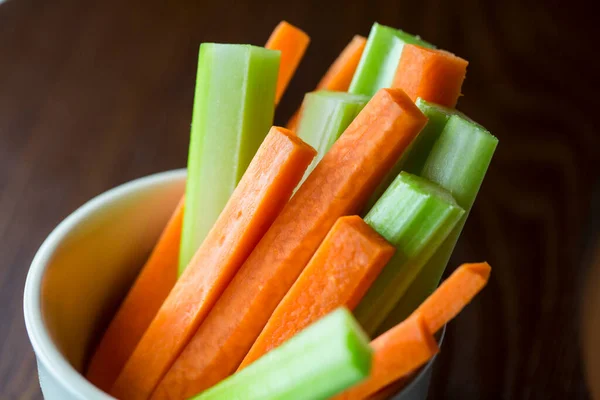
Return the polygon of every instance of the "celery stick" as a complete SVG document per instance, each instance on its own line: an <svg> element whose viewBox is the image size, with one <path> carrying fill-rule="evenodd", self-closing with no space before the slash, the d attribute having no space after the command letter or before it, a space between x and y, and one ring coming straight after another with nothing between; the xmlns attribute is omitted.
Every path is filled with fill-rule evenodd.
<svg viewBox="0 0 600 400"><path fill-rule="evenodd" d="M422 171L421 176L438 184L452 193L458 203L466 212L450 234L434 255L423 268L409 289L386 320L381 326L381 330L394 326L413 312L438 285L463 228L481 185L499 140L478 124L461 115L455 115L450 118L438 140L435 144Z"/></svg>
<svg viewBox="0 0 600 400"><path fill-rule="evenodd" d="M238 45L205 43L200 46L189 152L185 208L180 252L179 271L182 272L218 217L273 122L275 90L279 66L280 52L248 45Z"/></svg>
<svg viewBox="0 0 600 400"><path fill-rule="evenodd" d="M355 95L343 92L338 92L321 90L309 93L305 96L302 107L302 114L298 128L298 136L317 150L318 154L308 168L304 176L303 181L309 175L333 144L363 108L369 100L369 96Z"/></svg>
<svg viewBox="0 0 600 400"><path fill-rule="evenodd" d="M418 98L416 102L417 107L428 117L428 123L411 145L409 151L402 157L403 163L402 170L416 174L421 173L431 150L438 139L451 116L456 114L460 114L459 112Z"/></svg>
<svg viewBox="0 0 600 400"><path fill-rule="evenodd" d="M244 369L197 396L192 400L279 400L290 399L307 400L326 399L350 387L367 377L370 373L372 354L368 338L347 309L340 308L311 325L283 344Z"/></svg>
<svg viewBox="0 0 600 400"><path fill-rule="evenodd" d="M373 96L379 89L390 87L393 81L403 48L405 44L414 44L424 47L433 48L434 46L418 37L390 27L374 23L372 27L363 53L356 71L351 82L349 89L349 93Z"/></svg>
<svg viewBox="0 0 600 400"><path fill-rule="evenodd" d="M374 333L400 299L419 271L446 238L465 212L459 207L449 192L422 178L402 172L366 216L364 220L396 248L396 252L370 288L354 312L356 317L367 333Z"/></svg>
<svg viewBox="0 0 600 400"><path fill-rule="evenodd" d="M459 114L457 110L452 110L418 98L415 105L429 118L427 124L411 144L377 188L367 203L365 210L369 210L376 202L386 189L402 170L414 174L419 175L434 144L440 135L448 120L453 114Z"/></svg>

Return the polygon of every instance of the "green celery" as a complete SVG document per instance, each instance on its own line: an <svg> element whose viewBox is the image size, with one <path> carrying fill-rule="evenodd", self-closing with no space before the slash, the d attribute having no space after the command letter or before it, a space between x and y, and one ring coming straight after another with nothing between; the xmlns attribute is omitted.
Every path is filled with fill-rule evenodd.
<svg viewBox="0 0 600 400"><path fill-rule="evenodd" d="M413 174L420 175L427 158L435 142L440 135L450 117L458 112L418 98L416 104L421 111L428 119L427 124L411 144L377 188L367 203L365 210L369 210L377 201L391 183L402 170Z"/></svg>
<svg viewBox="0 0 600 400"><path fill-rule="evenodd" d="M463 228L481 185L499 140L492 135L484 128L462 115L453 115L449 120L439 138L435 144L424 166L421 176L438 184L452 193L457 202L466 212L450 234L434 255L423 268L407 292L399 302L394 310L381 326L381 331L394 326L413 312L438 285Z"/></svg>
<svg viewBox="0 0 600 400"><path fill-rule="evenodd" d="M193 400L285 400L290 399L309 400L326 399L354 385L368 376L371 368L372 352L368 338L347 309L341 308L327 315L257 361L208 390L193 398Z"/></svg>
<svg viewBox="0 0 600 400"><path fill-rule="evenodd" d="M364 296L354 313L357 319L368 334L374 333L400 299L423 266L443 242L465 212L456 202L451 194L437 185L417 176L402 171L366 216L364 220L396 248L396 252Z"/></svg>
<svg viewBox="0 0 600 400"><path fill-rule="evenodd" d="M250 45L240 45L205 43L200 46L189 152L185 207L179 262L179 272L183 271L213 225L267 133L273 122L275 91L279 66L280 52Z"/></svg>
<svg viewBox="0 0 600 400"><path fill-rule="evenodd" d="M325 154L363 108L369 100L369 96L355 95L343 92L338 92L321 90L309 93L305 96L302 107L302 114L298 128L298 136L310 145L317 150L318 154L308 168L304 176L303 181L310 174Z"/></svg>
<svg viewBox="0 0 600 400"><path fill-rule="evenodd" d="M393 81L396 70L401 56L402 50L405 44L415 44L423 47L434 48L434 46L418 37L390 27L374 23L372 27L363 53L349 88L349 93L373 96L379 89L390 87Z"/></svg>

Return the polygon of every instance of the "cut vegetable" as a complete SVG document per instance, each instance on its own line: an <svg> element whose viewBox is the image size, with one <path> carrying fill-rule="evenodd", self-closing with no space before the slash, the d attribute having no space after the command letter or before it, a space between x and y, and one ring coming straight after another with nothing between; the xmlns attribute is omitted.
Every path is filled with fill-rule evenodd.
<svg viewBox="0 0 600 400"><path fill-rule="evenodd" d="M186 188L186 199L179 264L181 274L217 219L272 124L274 109L275 90L279 65L279 52L249 45L236 45L205 43L200 46L188 165L188 174Z"/></svg>
<svg viewBox="0 0 600 400"><path fill-rule="evenodd" d="M426 123L426 118L401 90L383 88L367 105L333 146L286 206L236 275L196 333L155 391L154 398L180 398L192 395L210 387L234 372L264 327L275 308L300 274L329 230L340 216L356 213L387 171Z"/></svg>
<svg viewBox="0 0 600 400"><path fill-rule="evenodd" d="M277 83L275 98L275 104L278 104L294 74L310 42L310 37L303 31L285 21L281 21L277 26L266 43L265 48L273 50L277 50L281 51L281 59Z"/></svg>
<svg viewBox="0 0 600 400"><path fill-rule="evenodd" d="M392 244L396 247L396 253L377 278L354 312L356 317L367 333L373 334L392 310L415 278L419 271L448 235L464 213L449 193L438 186L414 175L402 172L366 216L365 221Z"/></svg>
<svg viewBox="0 0 600 400"><path fill-rule="evenodd" d="M96 386L105 391L110 389L127 360L131 355L139 341L177 280L178 270L178 260L185 199L181 199L174 212L163 231L151 254L103 336L91 360L85 377Z"/></svg>
<svg viewBox="0 0 600 400"><path fill-rule="evenodd" d="M283 128L274 127L267 136L216 223L192 260L188 268L175 285L117 379L111 393L122 400L146 399L186 344L233 276L284 206L316 152L291 132Z"/></svg>
<svg viewBox="0 0 600 400"><path fill-rule="evenodd" d="M405 44L415 44L424 47L434 48L434 46L418 37L393 28L375 23L372 27L364 50L348 91L354 94L361 94L371 96L375 94L380 88L391 88L400 58Z"/></svg>
<svg viewBox="0 0 600 400"><path fill-rule="evenodd" d="M342 308L331 313L310 326L279 347L248 367L191 400L263 400L296 399L310 400L326 399L363 380L368 376L371 369L372 351L367 338L348 310Z"/></svg>
<svg viewBox="0 0 600 400"><path fill-rule="evenodd" d="M351 41L344 49L330 67L317 86L317 89L324 89L334 91L346 91L348 88L355 72L366 44L366 38L356 34Z"/></svg>
<svg viewBox="0 0 600 400"><path fill-rule="evenodd" d="M434 333L438 331L460 313L465 306L483 289L487 283L490 275L491 269L487 263L474 263L472 264L463 264L434 291L413 313L409 318L419 317L423 319L429 332ZM386 399L399 392L414 376L405 376L377 392L377 394L369 397L369 400Z"/></svg>
<svg viewBox="0 0 600 400"><path fill-rule="evenodd" d="M383 326L392 326L408 317L438 285L465 223L469 212L474 202L498 143L497 139L481 126L460 115L452 115L439 138L435 144L427 160L421 175L425 178L435 182L452 193L457 202L466 212L445 241L423 268L407 292L399 302L395 309Z"/></svg>
<svg viewBox="0 0 600 400"><path fill-rule="evenodd" d="M462 84L466 75L467 61L443 50L432 49L408 44L403 49L392 86L401 88L415 101L420 97L427 101L454 109L461 93Z"/></svg>
<svg viewBox="0 0 600 400"><path fill-rule="evenodd" d="M402 158L403 165L402 170L416 175L420 175L434 145L440 136L449 119L453 115L463 115L459 112L418 98L416 102L417 107L428 117L428 123L421 133L415 140Z"/></svg>
<svg viewBox="0 0 600 400"><path fill-rule="evenodd" d="M317 155L307 170L303 179L304 181L339 137L355 118L369 100L369 96L355 95L343 92L318 91L306 94L303 104L303 116L298 129L297 134L305 141L317 150Z"/></svg>
<svg viewBox="0 0 600 400"><path fill-rule="evenodd" d="M420 175L424 165L435 142L441 134L448 120L452 115L459 114L456 110L452 110L432 103L427 102L420 98L416 102L417 107L421 110L428 119L427 124L421 132L394 166L374 192L365 208L368 212L402 170L416 175Z"/></svg>
<svg viewBox="0 0 600 400"><path fill-rule="evenodd" d="M340 306L345 306L352 310L360 300L394 252L394 248L358 216L340 217L325 238L304 270L278 306L241 364L238 371L252 363L266 353L279 346L307 326Z"/></svg>
<svg viewBox="0 0 600 400"><path fill-rule="evenodd" d="M422 316L428 327L431 332L435 333L456 316L483 288L487 284L491 270L489 264L485 263L479 263L463 264L434 291L417 309L414 313Z"/></svg>
<svg viewBox="0 0 600 400"><path fill-rule="evenodd" d="M356 34L351 41L344 49L330 67L317 86L315 90L325 90L346 92L358 65L366 43L366 38ZM297 110L288 122L287 127L292 130L296 130L299 120L301 110Z"/></svg>
<svg viewBox="0 0 600 400"><path fill-rule="evenodd" d="M412 373L404 376L379 390L375 394L371 395L366 398L368 400L388 400L393 399L395 395L399 395L399 394L411 381L419 376L420 372L423 368L428 368L425 366L421 369L419 369ZM433 356L432 358L429 363L433 362Z"/></svg>
<svg viewBox="0 0 600 400"><path fill-rule="evenodd" d="M374 353L372 369L368 379L333 398L337 400L362 400L377 392L391 383L415 371L432 358L439 350L437 344L423 319L419 315L415 315L377 338L370 343Z"/></svg>

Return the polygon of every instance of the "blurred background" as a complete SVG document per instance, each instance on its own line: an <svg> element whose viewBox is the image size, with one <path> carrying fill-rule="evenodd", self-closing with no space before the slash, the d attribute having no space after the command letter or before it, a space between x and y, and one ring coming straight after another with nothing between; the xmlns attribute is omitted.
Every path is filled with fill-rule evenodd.
<svg viewBox="0 0 600 400"><path fill-rule="evenodd" d="M590 399L600 380L600 180L600 135L597 122L598 25L591 10L557 1L528 2L520 0L491 1L395 0L269 2L256 0L183 1L145 1L11 0L0 5L0 400L41 399L33 354L27 339L22 316L22 292L28 266L41 242L58 222L94 195L134 178L186 165L198 45L205 41L264 44L275 25L283 18L307 31L313 41L277 112L276 123L283 124L354 34L366 35L375 20L413 33L470 61L459 109L488 128L501 141L448 272L462 262L487 260L493 267L492 279L483 294L450 325L429 393L431 399Z"/></svg>

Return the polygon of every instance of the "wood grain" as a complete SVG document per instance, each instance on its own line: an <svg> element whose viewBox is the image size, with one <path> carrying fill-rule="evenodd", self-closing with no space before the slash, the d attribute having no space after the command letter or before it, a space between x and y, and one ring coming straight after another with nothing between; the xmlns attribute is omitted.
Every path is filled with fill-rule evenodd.
<svg viewBox="0 0 600 400"><path fill-rule="evenodd" d="M35 369L35 360L26 337L22 315L22 291L28 266L41 242L59 221L88 199L116 185L150 173L185 166L198 45L203 41L264 43L275 23L284 18L308 31L314 40L278 111L277 119L282 124L298 105L304 92L315 86L326 67L355 33L367 34L373 21L404 28L471 61L459 108L490 129L500 140L498 151L450 267L465 261L488 260L493 267L492 279L484 294L449 327L430 393L432 398L583 399L589 396L583 376L579 322L580 289L586 273L582 256L592 187L599 177L600 143L596 121L597 50L591 41L599 36L594 14L563 2L551 1L538 4L512 0L498 2L423 0L383 0L276 2L220 0L216 2L29 0L9 0L0 7L0 399L41 399Z"/></svg>

